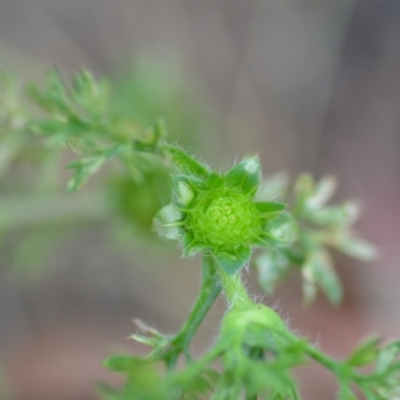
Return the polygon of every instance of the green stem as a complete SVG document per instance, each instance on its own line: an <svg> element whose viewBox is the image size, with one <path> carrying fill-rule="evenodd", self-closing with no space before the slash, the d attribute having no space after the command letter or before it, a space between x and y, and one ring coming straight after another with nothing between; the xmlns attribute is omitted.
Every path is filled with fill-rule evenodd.
<svg viewBox="0 0 400 400"><path fill-rule="evenodd" d="M190 360L189 351L190 343L198 329L215 300L221 291L221 285L217 278L213 260L208 256L204 255L202 261L202 273L201 284L199 294L185 323L181 329L174 337L171 341L169 349L163 355L167 361L168 366L173 367L175 366L179 354L183 351L187 360Z"/></svg>
<svg viewBox="0 0 400 400"><path fill-rule="evenodd" d="M215 300L221 291L221 286L217 279L213 262L208 256L203 256L202 263L202 274L200 291L191 312L182 329L184 333L184 343L187 347L197 331L204 318L210 309Z"/></svg>
<svg viewBox="0 0 400 400"><path fill-rule="evenodd" d="M180 376L181 380L184 380L189 382L193 380L197 376L202 373L204 369L222 355L224 351L224 346L219 345L215 345L214 347L210 349L207 353L194 363L189 366L184 370L182 372Z"/></svg>
<svg viewBox="0 0 400 400"><path fill-rule="evenodd" d="M232 275L227 274L225 271L216 264L216 269L218 273L219 278L225 294L229 304L231 308L240 309L246 309L255 305L249 297L239 273Z"/></svg>
<svg viewBox="0 0 400 400"><path fill-rule="evenodd" d="M335 376L339 378L343 376L347 379L352 381L361 387L364 381L368 381L370 379L370 375L365 375L359 372L345 363L331 358L323 353L319 351L311 345L307 344L306 350L309 356L323 366L332 372Z"/></svg>
<svg viewBox="0 0 400 400"><path fill-rule="evenodd" d="M334 360L318 350L316 348L309 344L307 344L306 350L309 356L320 364L332 371L337 371L339 366L340 366L340 363L335 360Z"/></svg>

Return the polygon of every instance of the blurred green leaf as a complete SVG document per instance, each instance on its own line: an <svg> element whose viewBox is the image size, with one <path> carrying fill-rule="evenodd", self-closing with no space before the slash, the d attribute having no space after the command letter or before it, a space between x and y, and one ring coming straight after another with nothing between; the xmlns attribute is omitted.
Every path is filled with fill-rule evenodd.
<svg viewBox="0 0 400 400"><path fill-rule="evenodd" d="M318 225L325 226L344 226L352 224L358 215L358 205L353 202L348 202L338 206L327 206L318 210L314 210L309 216L310 220L314 223Z"/></svg>
<svg viewBox="0 0 400 400"><path fill-rule="evenodd" d="M173 204L169 204L160 210L156 215L154 219L154 225L156 233L161 237L167 239L179 239L183 237L184 233L181 222L183 215L179 208Z"/></svg>
<svg viewBox="0 0 400 400"><path fill-rule="evenodd" d="M332 261L327 252L321 249L319 249L309 254L302 269L303 277L305 281L303 288L307 291L304 295L307 304L314 300L315 292L308 286L310 285L319 286L333 305L337 305L341 302L343 295L343 290L340 282L333 268Z"/></svg>
<svg viewBox="0 0 400 400"><path fill-rule="evenodd" d="M270 245L279 247L283 246L287 246L293 242L297 237L298 232L298 228L296 223L292 216L288 213L282 212L275 218L266 222L261 238L266 245Z"/></svg>
<svg viewBox="0 0 400 400"><path fill-rule="evenodd" d="M71 95L71 100L84 110L90 110L95 115L99 116L107 110L111 96L111 89L110 84L106 79L96 80L91 72L86 69L82 69L81 72L73 77L73 81Z"/></svg>
<svg viewBox="0 0 400 400"><path fill-rule="evenodd" d="M258 211L264 216L268 218L274 218L280 214L286 207L286 203L274 202L255 202L255 205Z"/></svg>
<svg viewBox="0 0 400 400"><path fill-rule="evenodd" d="M367 241L357 237L348 235L340 235L334 244L339 250L346 254L362 261L371 261L375 259L378 255L378 251L376 247L371 243Z"/></svg>
<svg viewBox="0 0 400 400"><path fill-rule="evenodd" d="M394 362L400 355L400 341L395 341L385 345L378 355L376 365L375 371L378 373L384 373Z"/></svg>
<svg viewBox="0 0 400 400"><path fill-rule="evenodd" d="M112 371L121 372L129 372L133 367L142 362L141 360L135 357L124 355L115 355L108 358L103 361L103 366Z"/></svg>
<svg viewBox="0 0 400 400"><path fill-rule="evenodd" d="M256 199L260 201L268 200L279 201L284 201L285 198L289 189L289 177L287 173L282 171L267 176L267 177L262 180L257 192Z"/></svg>
<svg viewBox="0 0 400 400"><path fill-rule="evenodd" d="M306 201L306 208L310 211L319 209L326 204L326 203L331 197L335 191L337 186L336 181L332 176L326 176L319 180L315 186L313 193L309 195Z"/></svg>
<svg viewBox="0 0 400 400"><path fill-rule="evenodd" d="M356 395L355 395L353 391L350 387L348 383L349 382L341 382L340 385L339 395L338 396L338 400L358 400Z"/></svg>
<svg viewBox="0 0 400 400"><path fill-rule="evenodd" d="M67 168L76 170L72 177L68 183L67 187L67 191L74 191L80 189L89 178L92 175L97 172L105 161L110 158L120 153L124 150L124 146L120 145L112 147L106 151L97 155L92 157L88 157L72 162L68 164Z"/></svg>
<svg viewBox="0 0 400 400"><path fill-rule="evenodd" d="M263 253L257 257L255 263L258 273L258 278L260 285L265 293L270 296L274 291L277 284L279 282L289 273L291 265L290 262L284 254L275 250L271 250L267 253Z"/></svg>
<svg viewBox="0 0 400 400"><path fill-rule="evenodd" d="M373 337L367 339L357 346L355 350L350 355L347 360L348 365L359 367L360 366L364 366L373 363L376 359L378 357L379 351L380 338Z"/></svg>
<svg viewBox="0 0 400 400"><path fill-rule="evenodd" d="M313 193L314 187L314 181L313 177L309 174L301 174L294 184L295 203L294 206L294 211L296 215L300 214L300 215L307 211L307 202L310 197Z"/></svg>

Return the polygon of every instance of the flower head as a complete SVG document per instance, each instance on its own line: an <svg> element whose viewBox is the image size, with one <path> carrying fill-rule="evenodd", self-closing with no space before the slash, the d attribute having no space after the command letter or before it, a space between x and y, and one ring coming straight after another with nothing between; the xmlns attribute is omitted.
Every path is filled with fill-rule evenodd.
<svg viewBox="0 0 400 400"><path fill-rule="evenodd" d="M251 255L251 246L281 245L289 241L293 235L293 223L289 216L283 212L286 204L275 202L263 202L255 201L255 195L261 180L260 166L258 157L246 158L237 164L227 172L219 173L211 171L180 149L172 146L166 146L171 158L182 174L173 176L173 186L174 194L172 203L160 210L155 219L155 227L160 236L170 239L182 240L184 255L189 256L201 251L211 252L224 270L232 275L248 263Z"/></svg>

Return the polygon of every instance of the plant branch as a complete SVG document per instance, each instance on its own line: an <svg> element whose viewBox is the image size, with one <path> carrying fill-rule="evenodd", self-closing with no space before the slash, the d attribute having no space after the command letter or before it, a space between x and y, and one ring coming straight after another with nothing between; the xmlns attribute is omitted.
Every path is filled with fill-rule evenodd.
<svg viewBox="0 0 400 400"><path fill-rule="evenodd" d="M169 366L174 366L178 357L181 352L183 352L188 362L190 359L189 351L190 343L215 300L221 291L221 285L217 278L214 263L211 257L204 255L202 261L202 271L201 284L199 294L185 323L181 329L172 339L169 343L170 345L169 349L161 356L166 359Z"/></svg>
<svg viewBox="0 0 400 400"><path fill-rule="evenodd" d="M229 304L231 308L240 309L245 309L253 306L254 304L249 297L247 292L244 286L240 273L236 273L232 275L230 275L227 273L215 263L216 268L220 281Z"/></svg>

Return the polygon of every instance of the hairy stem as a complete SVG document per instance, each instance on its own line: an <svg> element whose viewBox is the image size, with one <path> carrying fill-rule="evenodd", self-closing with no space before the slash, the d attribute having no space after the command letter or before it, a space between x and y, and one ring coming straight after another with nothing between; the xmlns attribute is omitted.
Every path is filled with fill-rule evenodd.
<svg viewBox="0 0 400 400"><path fill-rule="evenodd" d="M240 309L252 307L254 304L249 297L247 292L244 286L240 273L232 275L227 274L223 269L216 265L216 269L225 294L229 304L231 308Z"/></svg>
<svg viewBox="0 0 400 400"><path fill-rule="evenodd" d="M181 329L171 342L171 346L165 355L169 366L174 366L178 357L180 352L183 351L187 359L190 359L189 352L190 343L209 310L217 297L221 291L221 285L217 278L213 260L208 256L204 255L202 261L202 273L201 284L199 294L185 323Z"/></svg>
<svg viewBox="0 0 400 400"><path fill-rule="evenodd" d="M200 292L193 306L192 310L181 331L184 338L184 343L187 347L197 331L203 320L217 297L221 291L221 286L216 277L213 261L207 256L203 256L202 263L202 274Z"/></svg>
<svg viewBox="0 0 400 400"><path fill-rule="evenodd" d="M343 362L334 359L326 355L311 345L309 344L306 349L307 352L310 357L311 358L332 372L338 378L344 375L355 383L361 387L364 382L370 380L370 375L367 374L365 375L350 367Z"/></svg>
<svg viewBox="0 0 400 400"><path fill-rule="evenodd" d="M311 345L307 345L306 350L309 356L323 366L332 371L334 371L338 369L338 367L339 363L321 352Z"/></svg>

